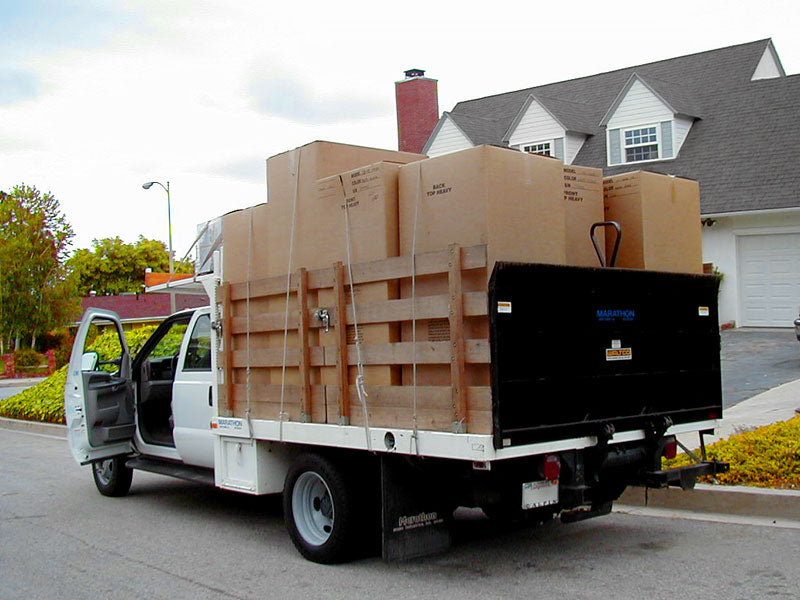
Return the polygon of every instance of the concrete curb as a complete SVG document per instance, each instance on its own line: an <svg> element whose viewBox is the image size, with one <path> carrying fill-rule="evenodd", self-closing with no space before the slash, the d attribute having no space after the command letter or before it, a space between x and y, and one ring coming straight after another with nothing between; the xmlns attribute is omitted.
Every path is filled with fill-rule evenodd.
<svg viewBox="0 0 800 600"><path fill-rule="evenodd" d="M0 417L0 428L18 431L66 438L66 425L23 420Z"/></svg>
<svg viewBox="0 0 800 600"><path fill-rule="evenodd" d="M616 503L622 505L705 513L710 513L800 521L800 490L787 490L741 486L719 486L699 484L692 490L685 491L678 488L656 489L648 489L640 487L629 487Z"/></svg>

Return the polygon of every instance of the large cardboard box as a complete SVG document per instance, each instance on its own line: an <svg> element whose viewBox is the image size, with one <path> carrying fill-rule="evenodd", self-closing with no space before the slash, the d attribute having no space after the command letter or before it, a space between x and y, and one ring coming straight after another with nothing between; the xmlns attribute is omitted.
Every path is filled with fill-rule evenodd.
<svg viewBox="0 0 800 600"><path fill-rule="evenodd" d="M353 170L365 165L381 162L404 164L424 159L425 155L322 141L316 141L267 159L267 175L268 199L270 203L293 205L296 181L298 199L302 202L313 200L317 193L319 180Z"/></svg>
<svg viewBox="0 0 800 600"><path fill-rule="evenodd" d="M346 266L349 258L353 264L396 256L398 251L397 163L379 162L316 181L313 193L290 203L273 202L230 214L225 218L226 254L227 260L224 276L225 281L238 282L285 275L290 269L295 272L301 267L311 270L330 267L337 261ZM356 284L352 295L349 286L344 290L350 304L354 295L356 304L363 305L398 298L398 284L394 281ZM250 379L275 387L283 381L292 386L299 385L299 370L294 366L251 369ZM372 323L360 325L359 334L364 344L384 344L399 341L399 326L395 324ZM365 379L369 385L391 385L400 383L399 367L392 365L373 365L365 368ZM249 344L256 349L281 349L284 343L284 332L276 331L251 335ZM251 314L284 312L285 296L274 296L249 302ZM330 386L334 391L338 371L333 367L314 367L311 372L311 385ZM328 288L309 292L309 306L332 308L335 303L334 292ZM336 332L312 328L308 338L310 346L336 346ZM293 350L300 345L296 332L290 330L286 345ZM347 329L349 345L355 342L355 328L351 324ZM245 302L235 304L236 316L244 316ZM245 336L236 336L234 347L240 351ZM357 368L349 368L350 383L355 384ZM295 310L294 294L290 303L290 310ZM240 380L243 373L235 373Z"/></svg>
<svg viewBox="0 0 800 600"><path fill-rule="evenodd" d="M336 209L342 203L331 196L320 198L319 180L380 162L398 165L423 159L424 155L321 141L317 141L267 159L268 203L226 215L223 219L223 235L225 250L223 257L224 280L235 283L279 275L286 272L289 265L289 251L292 247L292 268L320 268L346 258L341 253L337 259L325 253L332 242L343 249L344 229L344 212ZM365 254L364 244L372 243L361 236L355 246L355 253ZM387 183L385 189L396 188L396 173L393 182ZM251 249L253 258L249 263L245 259ZM352 210L350 217L359 219ZM325 204L326 199L335 201Z"/></svg>
<svg viewBox="0 0 800 600"><path fill-rule="evenodd" d="M637 171L604 178L605 219L619 222L623 230L616 267L639 268L675 272L702 273L702 247L699 196L699 184L695 181L644 171ZM613 248L613 235L608 235L606 243L608 256Z"/></svg>
<svg viewBox="0 0 800 600"><path fill-rule="evenodd" d="M563 165L559 160L488 146L481 146L400 167L399 181L400 207L400 255L410 255L413 247L417 254L440 249L454 243L464 247L486 244L488 268L466 272L462 282L463 292L486 291L493 264L499 260L566 264L566 210ZM417 320L416 341L449 341L450 333L448 319ZM416 385L450 385L450 366L439 364L417 365ZM448 294L447 275L417 276L415 286L416 297ZM465 318L464 333L466 339L488 339L488 319L484 317ZM470 386L485 386L490 384L489 366L484 364L467 364L466 383ZM402 324L401 339L405 342L412 341L412 326L409 322ZM412 367L406 365L403 369L403 385L410 385L414 381ZM401 284L401 298L412 297L410 280Z"/></svg>
<svg viewBox="0 0 800 600"><path fill-rule="evenodd" d="M399 179L400 239L400 255L411 254L413 244L417 253L435 250L456 242L463 246L487 244L490 270L496 260L529 261L562 264L566 262L565 235L564 182L561 162L554 159L491 146L481 146L401 166Z"/></svg>
<svg viewBox="0 0 800 600"><path fill-rule="evenodd" d="M599 266L600 263L590 237L591 225L604 221L603 178L602 169L569 165L563 165L564 197L566 213L566 261L568 265L583 266ZM605 233L603 228L599 227L595 230L595 236L601 250L605 251Z"/></svg>

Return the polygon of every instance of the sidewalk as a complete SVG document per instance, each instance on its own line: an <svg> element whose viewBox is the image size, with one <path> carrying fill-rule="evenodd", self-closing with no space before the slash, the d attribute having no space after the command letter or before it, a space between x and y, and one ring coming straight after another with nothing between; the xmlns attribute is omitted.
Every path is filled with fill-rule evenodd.
<svg viewBox="0 0 800 600"><path fill-rule="evenodd" d="M704 436L707 445L730 436L738 432L790 419L795 416L800 408L800 378L774 388L741 402L730 408L723 410L723 417L713 436ZM678 436L679 441L687 447L693 449L699 447L699 437L695 434L686 434Z"/></svg>
<svg viewBox="0 0 800 600"><path fill-rule="evenodd" d="M35 385L40 382L44 381L45 377L38 377L34 378L22 378L0 379L0 388L7 387L29 387Z"/></svg>

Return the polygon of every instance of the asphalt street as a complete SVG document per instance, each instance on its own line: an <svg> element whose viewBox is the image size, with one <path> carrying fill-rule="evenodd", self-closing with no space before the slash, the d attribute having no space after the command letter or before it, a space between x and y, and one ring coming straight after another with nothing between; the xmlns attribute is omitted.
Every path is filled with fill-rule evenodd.
<svg viewBox="0 0 800 600"><path fill-rule="evenodd" d="M10 397L17 394L21 392L29 386L0 386L0 400Z"/></svg>
<svg viewBox="0 0 800 600"><path fill-rule="evenodd" d="M796 598L800 583L797 561L800 530L772 527L618 514L569 525L553 523L537 528L502 530L485 520L459 521L454 548L447 554L390 565L375 557L336 567L311 564L297 554L283 527L280 503L275 497L251 497L136 471L131 495L120 499L101 497L94 488L88 468L75 465L63 440L0 429L0 597L9 600L36 598L175 599L233 598L238 599L376 598L380 597L456 599L460 600L496 598L669 599L679 598L722 599Z"/></svg>
<svg viewBox="0 0 800 600"><path fill-rule="evenodd" d="M800 378L800 345L792 329L734 329L721 332L721 368L723 384L723 406L727 408L763 392L788 382Z"/></svg>

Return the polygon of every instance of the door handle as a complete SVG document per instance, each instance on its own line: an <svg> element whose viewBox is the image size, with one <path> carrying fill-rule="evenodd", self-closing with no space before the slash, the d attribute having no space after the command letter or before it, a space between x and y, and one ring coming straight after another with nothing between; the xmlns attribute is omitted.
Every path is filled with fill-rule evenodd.
<svg viewBox="0 0 800 600"><path fill-rule="evenodd" d="M212 407L213 406L212 399L212 387L210 386L208 390L208 403L209 407Z"/></svg>

